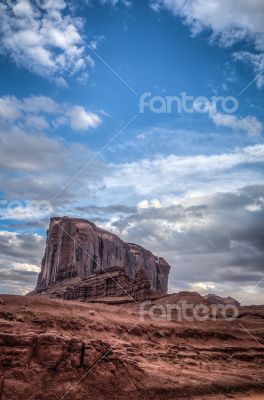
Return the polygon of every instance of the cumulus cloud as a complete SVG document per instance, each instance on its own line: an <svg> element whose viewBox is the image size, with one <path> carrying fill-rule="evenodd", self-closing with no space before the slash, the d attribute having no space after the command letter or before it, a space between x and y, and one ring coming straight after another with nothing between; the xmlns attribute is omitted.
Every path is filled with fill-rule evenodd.
<svg viewBox="0 0 264 400"><path fill-rule="evenodd" d="M70 119L70 123L71 127L75 130L84 131L90 128L94 128L98 126L101 122L101 121L100 117L96 114L94 113L88 112L81 106L74 106L68 111L67 115Z"/></svg>
<svg viewBox="0 0 264 400"><path fill-rule="evenodd" d="M217 42L222 46L228 47L243 40L254 43L256 53L242 51L234 54L236 59L242 59L252 65L255 73L260 75L256 80L258 87L263 87L263 77L261 74L263 71L264 29L263 25L264 15L264 4L262 0L257 0L250 2L246 0L242 0L233 2L228 0L153 0L150 4L152 9L158 13L161 9L166 9L170 11L175 15L180 16L189 27L194 35L198 34L204 30L211 30L211 42Z"/></svg>
<svg viewBox="0 0 264 400"><path fill-rule="evenodd" d="M23 126L29 131L40 131L47 130L51 124L55 127L62 125L67 125L76 131L86 131L92 128L96 128L102 122L99 115L86 109L82 106L72 105L65 103L60 104L49 97L43 96L32 96L18 100L15 96L4 96L0 98L0 115L1 119L0 124L6 128L13 126L14 122L20 127Z"/></svg>
<svg viewBox="0 0 264 400"><path fill-rule="evenodd" d="M75 18L67 14L67 3L63 0L54 1L46 0L39 2L33 2L29 0L18 0L15 2L9 2L1 5L0 20L0 51L9 55L12 60L18 65L23 67L41 76L54 80L58 85L65 86L66 82L65 78L66 74L74 75L80 74L87 69L90 60L86 57L84 48L79 31L82 27L82 20L79 18Z"/></svg>

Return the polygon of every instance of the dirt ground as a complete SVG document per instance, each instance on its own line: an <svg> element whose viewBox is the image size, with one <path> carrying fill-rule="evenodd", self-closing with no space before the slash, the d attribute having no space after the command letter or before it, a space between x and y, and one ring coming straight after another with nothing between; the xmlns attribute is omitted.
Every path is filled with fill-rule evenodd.
<svg viewBox="0 0 264 400"><path fill-rule="evenodd" d="M54 300L44 297L29 297L0 295L0 400L81 400L98 399L137 400L164 399L221 400L225 399L254 400L264 400L264 351L264 306L240 307L238 318L231 323L223 320L198 322L154 321L147 317L143 321L139 317L139 304L125 304L115 305Z"/></svg>

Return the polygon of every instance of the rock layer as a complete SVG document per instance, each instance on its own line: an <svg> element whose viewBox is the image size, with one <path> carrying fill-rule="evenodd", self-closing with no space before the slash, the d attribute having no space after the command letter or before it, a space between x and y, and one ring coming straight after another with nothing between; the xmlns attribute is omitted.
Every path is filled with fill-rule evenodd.
<svg viewBox="0 0 264 400"><path fill-rule="evenodd" d="M140 300L151 296L150 284L143 269L140 270L136 275L134 280L130 280L120 268L107 269L107 273L93 275L88 278L84 278L81 283L77 283L68 286L62 295L63 299L70 300L88 301L94 298L99 299L105 297L110 297L129 298L126 300Z"/></svg>
<svg viewBox="0 0 264 400"><path fill-rule="evenodd" d="M151 293L167 294L168 276L170 267L164 259L156 256L148 250L136 244L123 242L117 235L103 230L88 220L63 217L57 217L51 219L47 237L47 243L37 284L36 291L43 292L56 283L75 278L79 278L79 282L73 287L69 288L73 292L67 292L66 298L84 299L92 297L118 296L127 294L133 296L138 293L141 299ZM119 273L111 277L113 271ZM120 288L124 289L121 295ZM99 280L98 275L102 275Z"/></svg>

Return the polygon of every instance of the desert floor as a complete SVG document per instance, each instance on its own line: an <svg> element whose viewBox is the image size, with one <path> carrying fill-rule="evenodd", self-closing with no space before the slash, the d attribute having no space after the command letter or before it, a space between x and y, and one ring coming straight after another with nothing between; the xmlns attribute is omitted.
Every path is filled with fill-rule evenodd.
<svg viewBox="0 0 264 400"><path fill-rule="evenodd" d="M264 400L264 354L263 350L264 338L264 306L240 307L238 319L230 323L220 318L216 321L192 322L177 322L175 318L171 321L154 321L147 317L141 321L139 317L139 304L128 304L114 305L57 300L44 297L31 297L0 295L0 375L1 381L0 400L48 400L131 399L197 399L219 400L228 399L251 400Z"/></svg>

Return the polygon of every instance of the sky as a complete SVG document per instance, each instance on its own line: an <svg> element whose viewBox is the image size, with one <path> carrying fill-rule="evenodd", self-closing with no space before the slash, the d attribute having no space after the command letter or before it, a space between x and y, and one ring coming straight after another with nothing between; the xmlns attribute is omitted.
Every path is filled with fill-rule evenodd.
<svg viewBox="0 0 264 400"><path fill-rule="evenodd" d="M188 290L234 297L246 304L264 304L263 286L264 282L264 191L263 174L264 152L263 112L264 66L264 4L262 0L131 0L56 0L0 0L0 166L0 293L24 294L35 287L45 247L46 233L51 217L64 215L89 219L101 227L119 235L123 240L140 244L166 259L171 266L169 292Z"/></svg>

